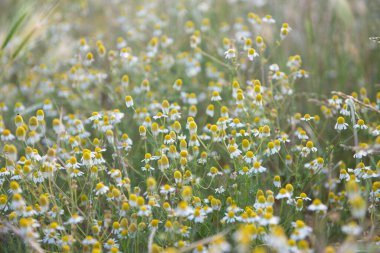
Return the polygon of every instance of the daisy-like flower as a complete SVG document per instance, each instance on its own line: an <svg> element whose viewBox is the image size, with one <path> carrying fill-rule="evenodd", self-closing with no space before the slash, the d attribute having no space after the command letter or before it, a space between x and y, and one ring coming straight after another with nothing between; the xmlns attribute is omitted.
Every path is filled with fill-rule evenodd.
<svg viewBox="0 0 380 253"><path fill-rule="evenodd" d="M67 224L76 224L81 223L84 219L81 215L80 217L78 213L76 213L72 214L72 215L66 223Z"/></svg>
<svg viewBox="0 0 380 253"><path fill-rule="evenodd" d="M280 68L279 68L278 64L272 64L269 66L269 70L273 72L275 72L279 71Z"/></svg>
<svg viewBox="0 0 380 253"><path fill-rule="evenodd" d="M222 99L218 91L213 91L212 94L211 101L221 101Z"/></svg>
<svg viewBox="0 0 380 253"><path fill-rule="evenodd" d="M354 125L355 130L356 129L359 129L364 130L368 128L367 124L366 126L364 120L360 119L356 122L358 123Z"/></svg>
<svg viewBox="0 0 380 253"><path fill-rule="evenodd" d="M175 190L176 189L168 184L163 185L165 186L161 186L160 191L160 193L165 195L168 194L173 193Z"/></svg>
<svg viewBox="0 0 380 253"><path fill-rule="evenodd" d="M308 197L306 193L302 192L299 196L296 197L297 201L298 199L302 199L304 201L311 201L311 198Z"/></svg>
<svg viewBox="0 0 380 253"><path fill-rule="evenodd" d="M351 113L349 109L348 111L348 106L347 104L343 104L343 105L339 112L344 116L350 116Z"/></svg>
<svg viewBox="0 0 380 253"><path fill-rule="evenodd" d="M149 205L143 205L142 207L141 205L137 214L138 216L142 216L149 217L151 214L151 206Z"/></svg>
<svg viewBox="0 0 380 253"><path fill-rule="evenodd" d="M351 196L350 202L349 200L351 206L350 210L353 217L360 219L364 217L367 211L366 204L365 200L358 194L357 194L352 197Z"/></svg>
<svg viewBox="0 0 380 253"><path fill-rule="evenodd" d="M280 188L281 186L281 179L279 175L275 175L277 176L274 176L273 183L275 187Z"/></svg>
<svg viewBox="0 0 380 253"><path fill-rule="evenodd" d="M360 143L359 145L359 149L357 150L356 151L354 155L352 156L357 159L361 159L363 157L367 156L370 152L369 147L367 143Z"/></svg>
<svg viewBox="0 0 380 253"><path fill-rule="evenodd" d="M291 236L291 239L296 240L302 240L312 233L312 228L306 225L303 221L299 220L292 222L292 225L295 229Z"/></svg>
<svg viewBox="0 0 380 253"><path fill-rule="evenodd" d="M84 173L78 169L72 169L70 173L70 177L75 178L75 177L79 177L83 175L84 175Z"/></svg>
<svg viewBox="0 0 380 253"><path fill-rule="evenodd" d="M253 206L257 211L260 208L264 209L267 205L266 199L265 196L261 195L260 196L256 198L256 201L254 205Z"/></svg>
<svg viewBox="0 0 380 253"><path fill-rule="evenodd" d="M207 173L207 176L214 177L218 175L222 175L223 173L219 171L216 167L211 167L209 173Z"/></svg>
<svg viewBox="0 0 380 253"><path fill-rule="evenodd" d="M332 96L332 98L328 99L329 104L334 105L338 105L339 107L342 103L343 102L341 98L340 99L337 95L333 95L335 96Z"/></svg>
<svg viewBox="0 0 380 253"><path fill-rule="evenodd" d="M287 198L287 199L291 198L291 196L289 192L284 188L281 188L279 192L276 196L275 198L278 199L282 199Z"/></svg>
<svg viewBox="0 0 380 253"><path fill-rule="evenodd" d="M346 169L341 169L340 171L339 180L349 181L350 180L350 176L347 172Z"/></svg>
<svg viewBox="0 0 380 253"><path fill-rule="evenodd" d="M309 121L314 119L315 118L309 115L311 114L305 114L304 117L300 118L302 121Z"/></svg>
<svg viewBox="0 0 380 253"><path fill-rule="evenodd" d="M206 218L207 218L206 214L202 208L201 207L197 207L193 210L195 211L187 218L190 220L194 221L196 223L203 223Z"/></svg>
<svg viewBox="0 0 380 253"><path fill-rule="evenodd" d="M219 235L214 239L211 242L209 246L209 252L219 252L221 253L226 252L230 252L231 248L230 244L228 243L224 237Z"/></svg>
<svg viewBox="0 0 380 253"><path fill-rule="evenodd" d="M308 210L318 212L326 212L327 210L327 206L322 203L320 199L314 199L311 205L308 206Z"/></svg>
<svg viewBox="0 0 380 253"><path fill-rule="evenodd" d="M8 192L13 194L18 193L22 193L22 189L17 181L11 181L9 184L9 188Z"/></svg>
<svg viewBox="0 0 380 253"><path fill-rule="evenodd" d="M343 117L339 117L338 116L337 121L335 125L335 129L339 131L347 129L348 124L346 122L345 124L345 119Z"/></svg>
<svg viewBox="0 0 380 253"><path fill-rule="evenodd" d="M23 213L23 217L31 217L37 214L37 213L33 208L32 206L27 206L24 211Z"/></svg>
<svg viewBox="0 0 380 253"><path fill-rule="evenodd" d="M230 211L226 212L224 217L222 218L222 222L231 223L233 223L237 221L238 220L238 216L236 216L234 211Z"/></svg>
<svg viewBox="0 0 380 253"><path fill-rule="evenodd" d="M272 76L272 79L275 80L281 80L285 77L285 73L280 71L276 71Z"/></svg>
<svg viewBox="0 0 380 253"><path fill-rule="evenodd" d="M224 54L226 59L232 59L236 57L236 50L233 48L229 48Z"/></svg>
<svg viewBox="0 0 380 253"><path fill-rule="evenodd" d="M71 157L68 161L67 159L66 166L66 168L69 169L78 169L81 165L82 164L78 163L76 158L75 157Z"/></svg>
<svg viewBox="0 0 380 253"><path fill-rule="evenodd" d="M246 163L253 163L257 161L257 159L252 151L247 151L244 157L243 158Z"/></svg>
<svg viewBox="0 0 380 253"><path fill-rule="evenodd" d="M267 150L266 148L265 152L268 156L276 154L279 151L275 145L274 142L269 142L267 145Z"/></svg>
<svg viewBox="0 0 380 253"><path fill-rule="evenodd" d="M242 152L236 147L236 143L235 145L230 145L227 147L230 155L231 160L232 159L240 156Z"/></svg>
<svg viewBox="0 0 380 253"><path fill-rule="evenodd" d="M117 240L111 238L109 239L103 244L105 249L107 249L111 251L108 252L115 253L115 250L111 250L112 249L118 249L119 247L119 243L118 245ZM116 252L118 252L117 250Z"/></svg>
<svg viewBox="0 0 380 253"><path fill-rule="evenodd" d="M209 251L206 246L205 246L201 244L199 244L199 246L198 244L192 252L193 253L208 253Z"/></svg>
<svg viewBox="0 0 380 253"><path fill-rule="evenodd" d="M125 99L126 107L129 108L134 106L134 104L132 96L126 96Z"/></svg>
<svg viewBox="0 0 380 253"><path fill-rule="evenodd" d="M280 37L282 40L286 38L290 31L292 31L292 29L287 23L283 23L280 31Z"/></svg>
<svg viewBox="0 0 380 253"><path fill-rule="evenodd" d="M317 148L313 146L315 145L313 143L312 141L308 141L306 144L306 146L302 148L301 153L302 156L305 157L309 155L311 151L312 152L317 152Z"/></svg>
<svg viewBox="0 0 380 253"><path fill-rule="evenodd" d="M97 112L92 112L92 116L88 118L90 121L99 120L102 118L102 114Z"/></svg>
<svg viewBox="0 0 380 253"><path fill-rule="evenodd" d="M106 186L101 182L97 184L94 190L97 196L98 195L102 195L108 192L109 188L110 187Z"/></svg>
<svg viewBox="0 0 380 253"><path fill-rule="evenodd" d="M266 15L266 16L262 18L262 21L269 24L274 24L276 22L271 15Z"/></svg>
<svg viewBox="0 0 380 253"><path fill-rule="evenodd" d="M98 242L97 241L97 240L91 236L86 236L85 239L82 240L82 244L85 245L93 245Z"/></svg>
<svg viewBox="0 0 380 253"><path fill-rule="evenodd" d="M255 60L253 59L259 56L259 54L254 50L256 49L250 48L249 48L247 52L247 56L250 61L251 61Z"/></svg>
<svg viewBox="0 0 380 253"><path fill-rule="evenodd" d="M10 130L6 129L5 128L2 132L1 136L1 140L4 141L11 141L15 139L15 137L11 132Z"/></svg>
<svg viewBox="0 0 380 253"><path fill-rule="evenodd" d="M309 73L306 71L302 69L300 71L299 69L296 73L295 78L298 79L303 78L307 78L309 77Z"/></svg>
<svg viewBox="0 0 380 253"><path fill-rule="evenodd" d="M265 46L264 40L263 37L259 36L257 36L255 40L257 47L262 48Z"/></svg>
<svg viewBox="0 0 380 253"><path fill-rule="evenodd" d="M35 131L31 131L28 133L28 137L26 143L27 141L27 144L33 145L39 142L40 140L40 134L39 134Z"/></svg>
<svg viewBox="0 0 380 253"><path fill-rule="evenodd" d="M354 221L351 222L347 224L342 226L342 232L348 235L357 236L361 234L362 230L362 228Z"/></svg>
<svg viewBox="0 0 380 253"><path fill-rule="evenodd" d="M190 207L186 201L181 201L178 205L176 209L175 210L176 215L180 217L187 217L193 213L194 211L194 210L191 206Z"/></svg>
<svg viewBox="0 0 380 253"><path fill-rule="evenodd" d="M259 220L259 224L263 226L271 225L275 225L279 223L280 219L279 217L273 216L273 214L268 212L266 212L265 214L264 212L263 218L262 216Z"/></svg>
<svg viewBox="0 0 380 253"><path fill-rule="evenodd" d="M300 140L308 140L309 138L305 130L301 129L300 129L295 132L295 133Z"/></svg>
<svg viewBox="0 0 380 253"><path fill-rule="evenodd" d="M258 161L257 161L255 162L254 163L252 168L252 172L255 174L262 173L266 171L267 169L261 165L262 164Z"/></svg>
<svg viewBox="0 0 380 253"><path fill-rule="evenodd" d="M251 175L252 173L252 169L249 169L249 167L245 166L239 171L240 176L241 175Z"/></svg>
<svg viewBox="0 0 380 253"><path fill-rule="evenodd" d="M221 187L215 188L215 193L220 194L224 193L225 191L224 187L223 186L219 186Z"/></svg>

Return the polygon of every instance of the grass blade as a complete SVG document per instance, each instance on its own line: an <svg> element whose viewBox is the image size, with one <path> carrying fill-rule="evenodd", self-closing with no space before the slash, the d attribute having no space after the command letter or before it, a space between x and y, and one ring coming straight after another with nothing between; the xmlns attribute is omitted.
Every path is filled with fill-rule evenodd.
<svg viewBox="0 0 380 253"><path fill-rule="evenodd" d="M32 36L35 31L35 29L31 30L28 34L22 41L18 47L16 49L14 53L13 53L11 58L12 60L15 59L20 52L25 46Z"/></svg>
<svg viewBox="0 0 380 253"><path fill-rule="evenodd" d="M12 38L15 34L17 30L21 25L22 23L25 19L27 15L28 14L24 13L18 18L11 28L4 41L1 47L2 50L6 47Z"/></svg>

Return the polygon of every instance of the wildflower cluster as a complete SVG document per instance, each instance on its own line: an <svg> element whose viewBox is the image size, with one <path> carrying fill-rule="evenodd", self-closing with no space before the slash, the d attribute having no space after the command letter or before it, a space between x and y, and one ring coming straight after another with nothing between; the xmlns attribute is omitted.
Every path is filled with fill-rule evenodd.
<svg viewBox="0 0 380 253"><path fill-rule="evenodd" d="M349 245L353 249L362 243L377 246L380 239L375 233L379 219L380 185L380 123L379 119L380 93L369 95L364 87L350 95L338 92L329 99L319 101L321 113L304 112L295 99L298 85L307 85L308 71L304 70L301 55L291 55L285 60L274 57L276 50L294 31L288 23L282 23L269 15L250 12L227 23L212 23L212 1L201 1L199 15L186 15L186 6L179 4L171 8L175 13L159 13L159 0L135 8L133 13L121 14L115 21L122 36L113 38L106 33L97 40L90 37L77 39L71 53L74 57L58 63L33 58L36 66L23 74L17 87L8 83L6 96L1 95L0 110L1 153L0 164L0 232L15 233L5 228L9 225L17 229L28 247L36 243L47 251L70 252L239 252L314 252L339 252ZM171 31L174 23L184 32Z"/></svg>

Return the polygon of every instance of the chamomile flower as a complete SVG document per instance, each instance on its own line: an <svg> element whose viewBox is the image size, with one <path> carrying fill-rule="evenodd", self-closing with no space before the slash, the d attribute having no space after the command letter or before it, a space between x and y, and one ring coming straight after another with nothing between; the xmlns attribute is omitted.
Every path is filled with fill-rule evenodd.
<svg viewBox="0 0 380 253"><path fill-rule="evenodd" d="M262 21L269 24L274 24L275 22L275 21L271 15L266 15L266 16L262 18Z"/></svg>
<svg viewBox="0 0 380 253"><path fill-rule="evenodd" d="M284 188L281 188L279 192L276 196L275 198L278 199L282 199L287 198L288 200L291 196L288 191Z"/></svg>
<svg viewBox="0 0 380 253"><path fill-rule="evenodd" d="M68 160L67 159L66 166L64 166L68 169L76 169L80 168L81 164L77 162L77 160L74 156L72 157Z"/></svg>
<svg viewBox="0 0 380 253"><path fill-rule="evenodd" d="M78 213L73 213L66 223L67 224L77 224L81 223L84 219L81 215L80 217Z"/></svg>
<svg viewBox="0 0 380 253"><path fill-rule="evenodd" d="M368 128L367 124L366 126L364 120L360 119L359 118L357 122L354 126L354 128L357 129L363 130L368 129Z"/></svg>
<svg viewBox="0 0 380 253"><path fill-rule="evenodd" d="M361 234L362 230L362 228L354 221L351 222L347 224L342 226L342 232L348 235L357 236Z"/></svg>
<svg viewBox="0 0 380 253"><path fill-rule="evenodd" d="M226 212L224 217L223 217L221 221L224 222L229 223L233 223L237 221L238 219L238 215L237 217L234 211L229 211L227 212Z"/></svg>
<svg viewBox="0 0 380 253"><path fill-rule="evenodd" d="M101 182L97 184L94 190L96 195L102 195L108 192L109 188L110 187L106 186Z"/></svg>
<svg viewBox="0 0 380 253"><path fill-rule="evenodd" d="M175 210L176 215L180 217L187 217L192 214L193 214L194 210L191 206L190 207L186 201L181 201L178 205L176 209Z"/></svg>
<svg viewBox="0 0 380 253"><path fill-rule="evenodd" d="M230 155L231 160L232 159L240 156L242 152L234 145L230 145L226 148L228 148L228 151Z"/></svg>
<svg viewBox="0 0 380 253"><path fill-rule="evenodd" d="M236 50L233 48L229 48L226 52L225 50L224 56L225 54L225 58L229 60L229 59L233 59L236 58Z"/></svg>
<svg viewBox="0 0 380 253"><path fill-rule="evenodd" d="M166 184L160 188L160 193L165 195L168 194L173 193L175 190L176 189L168 184Z"/></svg>
<svg viewBox="0 0 380 253"><path fill-rule="evenodd" d="M4 141L11 141L15 139L15 137L11 132L10 130L6 129L5 128L2 132L1 136L1 140Z"/></svg>
<svg viewBox="0 0 380 253"><path fill-rule="evenodd" d="M337 121L335 125L335 129L339 131L347 129L348 124L346 122L345 124L345 119L343 117L339 117L338 116Z"/></svg>
<svg viewBox="0 0 380 253"><path fill-rule="evenodd" d="M247 56L250 61L251 61L255 60L253 59L259 56L259 54L254 50L256 49L250 48L247 50Z"/></svg>
<svg viewBox="0 0 380 253"><path fill-rule="evenodd" d="M213 91L212 94L211 101L221 101L222 99L218 91Z"/></svg>
<svg viewBox="0 0 380 253"><path fill-rule="evenodd" d="M253 163L257 161L257 159L253 152L249 150L249 152L248 150L243 158L246 163Z"/></svg>
<svg viewBox="0 0 380 253"><path fill-rule="evenodd" d="M255 174L257 174L265 172L267 169L261 165L261 162L257 161L253 163L252 172Z"/></svg>
<svg viewBox="0 0 380 253"><path fill-rule="evenodd" d="M302 121L309 121L314 119L315 118L309 115L311 114L305 114L304 117L301 118Z"/></svg>
<svg viewBox="0 0 380 253"><path fill-rule="evenodd" d="M134 104L132 96L126 96L125 99L125 103L127 108L133 107L134 105Z"/></svg>
<svg viewBox="0 0 380 253"><path fill-rule="evenodd" d="M308 206L308 210L316 212L326 212L327 210L327 206L322 203L320 199L314 199L311 205Z"/></svg>

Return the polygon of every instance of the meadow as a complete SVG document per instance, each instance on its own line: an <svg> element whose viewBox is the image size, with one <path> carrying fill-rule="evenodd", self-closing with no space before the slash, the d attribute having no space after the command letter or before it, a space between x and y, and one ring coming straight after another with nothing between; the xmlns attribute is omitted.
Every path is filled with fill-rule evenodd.
<svg viewBox="0 0 380 253"><path fill-rule="evenodd" d="M380 252L380 14L380 2L376 0L277 1L273 0L108 0L53 1L49 0L2 0L0 8L0 252L84 252L215 253L232 252L243 253Z"/></svg>

